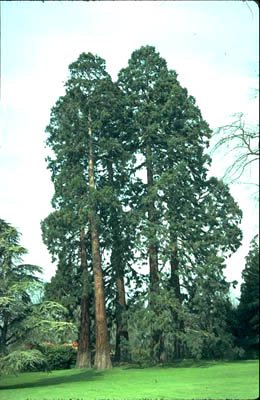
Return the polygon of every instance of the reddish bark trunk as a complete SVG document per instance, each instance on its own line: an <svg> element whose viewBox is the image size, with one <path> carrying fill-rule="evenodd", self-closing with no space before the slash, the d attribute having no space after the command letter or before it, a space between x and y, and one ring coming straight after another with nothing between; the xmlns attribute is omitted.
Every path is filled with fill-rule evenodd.
<svg viewBox="0 0 260 400"><path fill-rule="evenodd" d="M96 211L94 195L95 186L94 163L92 145L91 119L89 116L89 127L88 131L89 137L89 185L90 193L89 216L91 235L92 258L94 279L95 299L95 312L96 334L96 339L95 360L94 364L97 369L104 369L111 368L112 366L110 355L110 349L108 331L105 304L105 299L103 277L101 263L98 232L96 218Z"/></svg>
<svg viewBox="0 0 260 400"><path fill-rule="evenodd" d="M89 298L87 295L83 295L81 305L81 318L80 325L79 342L77 355L76 368L91 368L91 363L90 340L90 329L89 306Z"/></svg>
<svg viewBox="0 0 260 400"><path fill-rule="evenodd" d="M112 367L110 355L110 349L106 315L103 276L101 265L101 261L99 251L99 244L95 220L92 216L91 219L91 227L92 249L93 269L94 275L95 297L95 311L96 333L95 363L94 364L97 369L104 369Z"/></svg>
<svg viewBox="0 0 260 400"><path fill-rule="evenodd" d="M120 247L120 238L119 225L117 211L113 206L111 209L112 228L113 246L111 257L111 263L112 267L115 271L116 281L116 336L115 359L117 361L126 361L128 357L127 350L125 349L122 350L122 337L128 342L128 338L127 323L123 321L123 315L126 310L126 302L124 282L124 269L122 265L122 255ZM109 160L108 165L108 171L110 184L113 189L114 186L114 176L112 163Z"/></svg>

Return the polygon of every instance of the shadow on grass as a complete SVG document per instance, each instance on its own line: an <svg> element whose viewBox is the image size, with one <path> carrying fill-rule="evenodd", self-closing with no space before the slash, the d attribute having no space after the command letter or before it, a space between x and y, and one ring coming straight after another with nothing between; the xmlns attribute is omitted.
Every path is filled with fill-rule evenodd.
<svg viewBox="0 0 260 400"><path fill-rule="evenodd" d="M122 369L137 369L156 368L160 368L164 369L171 368L209 368L218 365L222 365L237 362L235 361L229 361L225 360L221 361L209 360L194 360L191 359L187 360L182 360L176 361L169 363L164 363L153 365L147 365L149 364L144 365L136 364L128 365Z"/></svg>
<svg viewBox="0 0 260 400"><path fill-rule="evenodd" d="M58 376L53 376L52 378L52 373L46 373L46 378L42 378L33 382L18 383L11 385L6 386L0 384L0 390L16 389L29 388L59 385L59 384L80 382L93 381L97 380L103 376L102 371L98 371L94 369L90 369L83 372L81 371L77 373L72 375Z"/></svg>
<svg viewBox="0 0 260 400"><path fill-rule="evenodd" d="M217 365L222 366L230 364L236 364L255 363L255 360L226 360L228 359L222 360L194 360L190 359L188 360L182 360L176 361L172 363L166 364L161 364L162 369L163 368L208 368L212 367L217 366Z"/></svg>
<svg viewBox="0 0 260 400"><path fill-rule="evenodd" d="M209 368L219 364L220 363L216 361L200 360L182 360L178 361L175 361L175 362L160 366L163 368Z"/></svg>

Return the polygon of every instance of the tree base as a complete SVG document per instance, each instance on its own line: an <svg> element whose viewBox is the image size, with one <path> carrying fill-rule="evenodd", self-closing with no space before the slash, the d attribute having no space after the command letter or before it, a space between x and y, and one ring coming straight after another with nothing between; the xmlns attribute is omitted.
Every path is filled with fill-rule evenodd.
<svg viewBox="0 0 260 400"><path fill-rule="evenodd" d="M106 352L101 352L103 353L96 353L95 358L95 362L94 364L95 368L100 369L108 369L112 368L112 364L110 356L110 354Z"/></svg>
<svg viewBox="0 0 260 400"><path fill-rule="evenodd" d="M76 368L91 368L91 356L89 352L89 354L85 352L77 355Z"/></svg>

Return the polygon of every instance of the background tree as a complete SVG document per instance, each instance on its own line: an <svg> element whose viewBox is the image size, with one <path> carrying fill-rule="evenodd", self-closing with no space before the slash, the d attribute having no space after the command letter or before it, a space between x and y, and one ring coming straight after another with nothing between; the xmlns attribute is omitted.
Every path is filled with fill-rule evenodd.
<svg viewBox="0 0 260 400"><path fill-rule="evenodd" d="M25 264L21 264L22 256L26 254L27 250L19 244L20 238L18 231L4 220L0 219L0 275L1 279L0 290L0 340L0 353L4 354L8 351L8 347L15 344L18 340L20 336L19 327L30 312L32 305L32 301L29 292L33 287L40 283L40 279L34 273L41 273L41 268L37 266Z"/></svg>
<svg viewBox="0 0 260 400"><path fill-rule="evenodd" d="M241 293L240 300L237 311L237 325L238 345L244 348L249 353L254 356L256 355L259 347L259 250L258 235L256 235L251 242L250 249L246 259L246 263L245 268L242 273L243 282L241 285Z"/></svg>
<svg viewBox="0 0 260 400"><path fill-rule="evenodd" d="M0 363L2 372L18 372L29 366L33 367L41 364L45 362L44 356L39 351L33 350L24 350L25 345L35 345L40 343L44 340L63 341L65 337L74 339L75 335L75 326L63 320L66 310L60 304L53 302L37 302L37 292L42 288L42 284L38 276L41 272L41 268L33 265L21 264L22 256L27 253L26 249L19 245L19 239L20 236L17 230L2 219L0 221L0 273L1 279L0 294Z"/></svg>

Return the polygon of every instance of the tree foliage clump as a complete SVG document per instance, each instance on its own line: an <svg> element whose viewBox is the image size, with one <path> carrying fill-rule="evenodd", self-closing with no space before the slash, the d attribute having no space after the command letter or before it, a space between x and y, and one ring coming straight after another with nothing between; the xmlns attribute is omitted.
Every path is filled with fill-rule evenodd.
<svg viewBox="0 0 260 400"><path fill-rule="evenodd" d="M14 374L18 372L30 371L37 370L47 370L48 368L47 361L44 355L40 351L35 349L29 350L17 350L12 352L4 357L0 358L0 370L7 374Z"/></svg>
<svg viewBox="0 0 260 400"><path fill-rule="evenodd" d="M237 310L237 329L238 345L244 348L248 354L256 356L259 349L259 249L258 234L252 239L249 252L246 258L246 264L242 274L243 282L241 285L241 292L240 301Z"/></svg>
<svg viewBox="0 0 260 400"><path fill-rule="evenodd" d="M35 274L41 272L41 268L36 266L21 263L23 255L27 253L26 249L19 244L20 236L17 230L2 219L0 221L0 275L1 279L0 294L0 353L5 354L9 346L14 345L24 333L20 329L26 319L31 312L33 305L30 294L39 284L39 279Z"/></svg>
<svg viewBox="0 0 260 400"><path fill-rule="evenodd" d="M58 342L70 337L74 337L76 327L72 324L64 321L64 314L67 310L59 304L51 301L45 302L40 302L36 301L36 293L43 289L43 284L40 279L41 268L37 266L26 264L21 264L22 256L28 251L19 244L20 238L18 231L4 220L0 219L0 275L1 279L0 290L0 357L1 370L4 372L16 372L45 365L46 361L43 354L34 348L39 343L47 339ZM24 349L24 345L32 347L31 349Z"/></svg>

